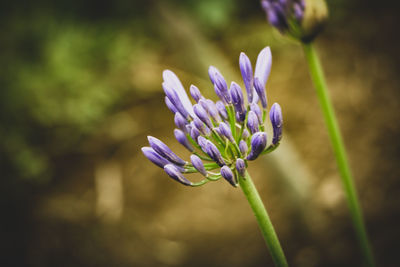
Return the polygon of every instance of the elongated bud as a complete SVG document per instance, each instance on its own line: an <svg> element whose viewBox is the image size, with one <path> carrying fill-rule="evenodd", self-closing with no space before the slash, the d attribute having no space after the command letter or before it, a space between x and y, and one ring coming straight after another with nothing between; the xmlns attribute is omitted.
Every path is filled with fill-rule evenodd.
<svg viewBox="0 0 400 267"><path fill-rule="evenodd" d="M239 64L243 80L246 90L248 98L248 102L251 103L253 100L253 73L252 66L250 60L245 53L241 52L240 55L239 60Z"/></svg>
<svg viewBox="0 0 400 267"><path fill-rule="evenodd" d="M244 160L240 158L239 157L236 161L236 168L240 176L244 177L245 175L246 170L246 166Z"/></svg>
<svg viewBox="0 0 400 267"><path fill-rule="evenodd" d="M257 115L252 111L250 110L248 113L247 125L249 130L253 134L259 131L259 123Z"/></svg>
<svg viewBox="0 0 400 267"><path fill-rule="evenodd" d="M150 147L142 147L141 149L144 155L153 163L161 168L162 168L166 165L172 163L160 155Z"/></svg>
<svg viewBox="0 0 400 267"><path fill-rule="evenodd" d="M266 91L265 87L260 81L258 78L255 78L254 83L254 87L258 95L260 100L261 100L262 107L265 109L267 108L267 104Z"/></svg>
<svg viewBox="0 0 400 267"><path fill-rule="evenodd" d="M214 127L213 126L208 114L206 110L199 104L196 104L193 106L194 112L199 119L203 122L210 128Z"/></svg>
<svg viewBox="0 0 400 267"><path fill-rule="evenodd" d="M265 86L269 77L271 69L272 63L272 56L271 51L269 47L266 47L262 50L261 50L257 58L255 70L254 78L258 78L258 79L264 87Z"/></svg>
<svg viewBox="0 0 400 267"><path fill-rule="evenodd" d="M281 108L279 104L278 103L274 103L271 108L270 113L270 119L272 124L273 130L273 138L272 143L275 145L281 140L282 136L282 130L283 120Z"/></svg>
<svg viewBox="0 0 400 267"><path fill-rule="evenodd" d="M252 103L250 105L250 110L254 112L256 114L260 125L263 123L262 112L258 104Z"/></svg>
<svg viewBox="0 0 400 267"><path fill-rule="evenodd" d="M222 177L229 182L232 186L236 187L237 186L235 180L234 175L231 169L227 166L223 166L220 171Z"/></svg>
<svg viewBox="0 0 400 267"><path fill-rule="evenodd" d="M225 163L219 150L218 149L211 141L207 140L206 143L206 151L205 151L217 164L221 166L225 165Z"/></svg>
<svg viewBox="0 0 400 267"><path fill-rule="evenodd" d="M255 160L265 148L267 143L267 137L266 133L262 132L257 132L252 136L251 143L251 150L249 155L247 156L247 160Z"/></svg>
<svg viewBox="0 0 400 267"><path fill-rule="evenodd" d="M191 182L185 178L181 172L175 166L171 164L168 164L164 166L164 170L170 177L179 182L183 184L188 186L192 185L192 182Z"/></svg>
<svg viewBox="0 0 400 267"><path fill-rule="evenodd" d="M234 137L233 139L232 133L230 128L226 123L222 122L219 125L219 131L218 131L219 133L230 141L233 142L235 142Z"/></svg>
<svg viewBox="0 0 400 267"><path fill-rule="evenodd" d="M244 121L246 112L244 104L243 94L241 89L239 85L237 83L233 82L231 84L230 95L231 93L232 102L239 116L239 120L240 122Z"/></svg>
<svg viewBox="0 0 400 267"><path fill-rule="evenodd" d="M193 121L195 126L200 132L202 134L208 136L210 133L210 129L197 117L195 117Z"/></svg>
<svg viewBox="0 0 400 267"><path fill-rule="evenodd" d="M231 100L230 95L228 91L228 87L226 82L224 78L217 68L210 66L209 71L210 78L214 85L215 85L215 89L216 93L224 103L231 103Z"/></svg>
<svg viewBox="0 0 400 267"><path fill-rule="evenodd" d="M185 108L182 103L177 94L168 84L164 83L163 82L162 86L166 95L177 111L181 113L181 114L184 118L188 118L189 114L189 113Z"/></svg>
<svg viewBox="0 0 400 267"><path fill-rule="evenodd" d="M226 121L228 118L228 116L225 105L224 104L222 101L217 101L216 104L216 106L221 117Z"/></svg>
<svg viewBox="0 0 400 267"><path fill-rule="evenodd" d="M202 161L199 157L195 155L191 155L190 158L191 158L191 162L195 169L200 172L203 176L207 176L207 174L206 170Z"/></svg>
<svg viewBox="0 0 400 267"><path fill-rule="evenodd" d="M182 166L186 164L186 162L179 157L165 144L160 140L154 137L150 136L148 136L148 140L151 147L159 154L169 160L169 161Z"/></svg>
<svg viewBox="0 0 400 267"><path fill-rule="evenodd" d="M195 124L191 124L191 128L190 133L191 138L195 141L197 141L199 136L201 135L200 131L193 125Z"/></svg>
<svg viewBox="0 0 400 267"><path fill-rule="evenodd" d="M220 118L219 112L217 108L215 103L212 100L208 99L203 100L205 101L200 100L200 103L205 103L201 105L207 106L205 108L208 112L211 117L212 117L214 121L219 122L221 121L221 116Z"/></svg>
<svg viewBox="0 0 400 267"><path fill-rule="evenodd" d="M245 156L247 155L248 148L247 143L243 140L242 139L239 143L239 149L242 155Z"/></svg>
<svg viewBox="0 0 400 267"><path fill-rule="evenodd" d="M178 112L174 105L172 103L166 95L165 98L165 103L168 108L172 113L176 114Z"/></svg>
<svg viewBox="0 0 400 267"><path fill-rule="evenodd" d="M191 152L193 152L193 148L186 136L186 134L182 131L178 129L175 129L174 132L175 137L180 144L182 145Z"/></svg>
<svg viewBox="0 0 400 267"><path fill-rule="evenodd" d="M186 133L188 132L187 126L188 122L178 111L176 114L175 112L174 121L176 126L180 129Z"/></svg>
<svg viewBox="0 0 400 267"><path fill-rule="evenodd" d="M198 103L200 99L204 98L203 97L201 93L198 88L198 87L194 86L196 85L191 85L190 88L190 93L193 99Z"/></svg>
<svg viewBox="0 0 400 267"><path fill-rule="evenodd" d="M207 153L207 139L202 136L200 136L197 138L197 142L203 151Z"/></svg>

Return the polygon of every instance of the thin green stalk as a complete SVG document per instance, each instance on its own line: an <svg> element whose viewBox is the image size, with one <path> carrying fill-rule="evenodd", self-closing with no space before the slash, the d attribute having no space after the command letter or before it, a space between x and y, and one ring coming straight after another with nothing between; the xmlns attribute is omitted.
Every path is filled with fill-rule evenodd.
<svg viewBox="0 0 400 267"><path fill-rule="evenodd" d="M252 181L250 176L246 170L245 177L239 177L239 183L254 213L268 248L270 252L274 262L277 267L288 266L285 256L268 214L266 210L255 186Z"/></svg>
<svg viewBox="0 0 400 267"><path fill-rule="evenodd" d="M340 173L342 182L345 192L353 223L358 240L367 266L374 266L374 260L373 255L366 231L362 213L359 202L352 175L348 161L345 148L334 111L328 92L321 65L315 49L312 44L303 44L304 51L309 67L311 77L317 92L318 97L326 124Z"/></svg>

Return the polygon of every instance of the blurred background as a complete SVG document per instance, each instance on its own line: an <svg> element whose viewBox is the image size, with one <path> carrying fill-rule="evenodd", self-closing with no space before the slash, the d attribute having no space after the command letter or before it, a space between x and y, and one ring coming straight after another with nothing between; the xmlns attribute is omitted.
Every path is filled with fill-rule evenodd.
<svg viewBox="0 0 400 267"><path fill-rule="evenodd" d="M250 172L269 212L291 266L361 266L360 257L331 149L314 90L310 81L300 46L281 36L267 24L258 0L148 1L55 1L39 0L34 2L18 0L0 4L0 66L0 206L2 210L0 224L0 266L271 266L272 262L252 213L241 191L222 181L208 184L200 188L187 188L169 179L165 173L146 160L139 149L147 144L146 135L152 135L162 139L180 155L189 156L173 138L173 116L165 106L161 86L161 71L168 68L176 72L186 87L195 83L208 97L214 95L207 73L208 65L217 66L228 80L240 81L238 58L241 51L246 52L254 64L258 52L267 45L271 47L274 63L267 87L269 102L279 102L283 108L285 124L283 144L278 150L250 164ZM398 28L399 3L395 1L338 0L329 2L330 21L316 44L321 56L331 94L347 147L378 266L398 266L400 204L399 77L400 62Z"/></svg>

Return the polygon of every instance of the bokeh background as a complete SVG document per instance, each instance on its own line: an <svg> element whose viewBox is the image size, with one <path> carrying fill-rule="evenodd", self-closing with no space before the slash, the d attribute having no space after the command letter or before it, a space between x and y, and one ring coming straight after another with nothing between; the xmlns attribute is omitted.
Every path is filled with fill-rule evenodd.
<svg viewBox="0 0 400 267"><path fill-rule="evenodd" d="M177 1L65 1L27 1L18 0L1 3L0 14L0 139L0 208L0 266L271 266L272 262L252 213L241 191L221 181L198 188L188 188L172 181L158 168L145 159L139 149L147 144L146 135L152 135L162 139L181 155L188 156L173 138L173 116L164 105L161 78L162 70L168 68L176 72L186 87L192 83L198 85L208 97L214 92L207 76L208 65L216 65L229 80L239 80L238 55L244 50L254 62L259 51L266 45L271 46L274 62L268 86L268 101L281 103L285 121L283 145L276 151L252 163L250 169L292 266L361 266L360 257L331 149L314 90L310 81L300 46L281 36L267 25L258 1L229 0ZM399 4L395 1L329 0L330 21L316 44L322 58L330 90L348 150L369 233L379 266L399 266L398 251L400 234L399 101Z"/></svg>

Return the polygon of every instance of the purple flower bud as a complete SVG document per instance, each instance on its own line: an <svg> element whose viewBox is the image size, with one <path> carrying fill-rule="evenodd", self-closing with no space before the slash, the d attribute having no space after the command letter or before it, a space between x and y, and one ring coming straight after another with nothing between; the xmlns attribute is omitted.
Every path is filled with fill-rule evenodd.
<svg viewBox="0 0 400 267"><path fill-rule="evenodd" d="M260 124L262 124L263 123L262 114L261 110L258 104L252 103L250 105L250 110L252 111L256 114Z"/></svg>
<svg viewBox="0 0 400 267"><path fill-rule="evenodd" d="M242 155L245 156L246 156L248 149L247 143L243 140L242 139L239 143L239 149Z"/></svg>
<svg viewBox="0 0 400 267"><path fill-rule="evenodd" d="M164 83L163 82L162 86L166 95L172 104L176 109L179 113L180 112L183 117L186 118L189 116L189 113L185 108L179 98L177 94L168 84Z"/></svg>
<svg viewBox="0 0 400 267"><path fill-rule="evenodd" d="M218 149L211 141L207 140L206 143L206 150L205 152L220 166L226 165L219 150Z"/></svg>
<svg viewBox="0 0 400 267"><path fill-rule="evenodd" d="M190 88L190 93L193 99L198 103L200 99L204 98L203 97L201 93L198 88L194 85L191 85Z"/></svg>
<svg viewBox="0 0 400 267"><path fill-rule="evenodd" d="M214 127L213 126L211 121L206 110L199 104L196 104L193 106L194 112L199 119L203 122L210 128Z"/></svg>
<svg viewBox="0 0 400 267"><path fill-rule="evenodd" d="M199 130L201 134L206 135L208 136L210 133L210 129L197 117L195 117L193 121L194 122L194 126Z"/></svg>
<svg viewBox="0 0 400 267"><path fill-rule="evenodd" d="M207 139L202 136L199 136L197 140L197 142L203 151L207 153Z"/></svg>
<svg viewBox="0 0 400 267"><path fill-rule="evenodd" d="M162 168L166 165L172 163L160 155L150 147L142 147L141 149L144 155L153 163L161 168Z"/></svg>
<svg viewBox="0 0 400 267"><path fill-rule="evenodd" d="M270 74L272 62L272 58L271 51L269 47L265 47L259 54L257 60L255 70L255 74L254 78L258 78L262 85L265 86L267 82L268 78Z"/></svg>
<svg viewBox="0 0 400 267"><path fill-rule="evenodd" d="M219 131L217 132L221 133L219 134L225 137L230 141L233 142L235 141L232 135L231 129L230 128L226 123L222 122L221 122L218 127Z"/></svg>
<svg viewBox="0 0 400 267"><path fill-rule="evenodd" d="M261 101L262 106L265 110L267 108L267 104L266 91L265 87L260 81L258 78L255 78L254 83L254 87Z"/></svg>
<svg viewBox="0 0 400 267"><path fill-rule="evenodd" d="M166 145L160 140L154 137L150 136L148 136L148 140L150 145L156 152L170 161L170 162L175 163L182 166L186 164L186 162L179 157Z"/></svg>
<svg viewBox="0 0 400 267"><path fill-rule="evenodd" d="M242 139L246 140L250 135L247 129L244 129L242 135Z"/></svg>
<svg viewBox="0 0 400 267"><path fill-rule="evenodd" d="M175 107L166 95L165 98L165 103L168 108L171 112L175 114L176 112L177 114L177 109Z"/></svg>
<svg viewBox="0 0 400 267"><path fill-rule="evenodd" d="M273 129L273 137L272 144L276 144L281 140L282 136L282 130L283 120L281 108L279 104L278 103L274 103L272 106L269 114Z"/></svg>
<svg viewBox="0 0 400 267"><path fill-rule="evenodd" d="M289 7L287 5L288 1L280 1L266 0L262 0L261 5L262 3L262 8L265 10L269 23L275 27L280 31L283 32L289 28L287 20L287 16L286 11Z"/></svg>
<svg viewBox="0 0 400 267"><path fill-rule="evenodd" d="M248 113L247 126L251 133L253 134L259 131L259 124L257 115L252 111L250 110Z"/></svg>
<svg viewBox="0 0 400 267"><path fill-rule="evenodd" d="M244 121L246 112L244 105L244 103L242 91L240 87L237 83L233 82L231 84L230 95L231 93L232 102L235 108L235 109L239 115L239 120L237 121Z"/></svg>
<svg viewBox="0 0 400 267"><path fill-rule="evenodd" d="M191 182L185 178L181 172L175 166L171 164L168 164L164 166L164 170L170 177L179 182L187 186L192 185L192 182Z"/></svg>
<svg viewBox="0 0 400 267"><path fill-rule="evenodd" d="M267 143L267 136L265 132L257 132L252 136L251 143L251 150L249 155L247 156L247 160L255 160L265 148Z"/></svg>
<svg viewBox="0 0 400 267"><path fill-rule="evenodd" d="M175 112L174 121L176 126L180 129L186 133L188 132L187 126L188 122L185 118L183 118L181 114L178 111L176 114Z"/></svg>
<svg viewBox="0 0 400 267"><path fill-rule="evenodd" d="M228 166L223 166L220 171L222 177L228 181L232 186L236 187L236 184L233 172L232 171Z"/></svg>
<svg viewBox="0 0 400 267"><path fill-rule="evenodd" d="M193 122L192 122L193 124L191 124L191 128L190 133L191 138L195 141L197 141L199 136L201 135L200 131L195 127Z"/></svg>
<svg viewBox="0 0 400 267"><path fill-rule="evenodd" d="M238 172L240 175L240 176L244 177L245 175L246 170L246 166L244 160L240 158L238 158L236 162L236 168Z"/></svg>
<svg viewBox="0 0 400 267"><path fill-rule="evenodd" d="M209 71L209 75L212 82L213 82L216 93L220 98L220 99L226 103L230 103L231 101L230 95L229 93L227 84L224 78L217 68L210 66Z"/></svg>
<svg viewBox="0 0 400 267"><path fill-rule="evenodd" d="M192 104L186 92L179 79L172 71L168 70L164 70L163 75L164 83L166 84L176 92L176 94L185 110L193 117L194 115L192 107ZM175 104L172 100L170 97L171 102Z"/></svg>
<svg viewBox="0 0 400 267"><path fill-rule="evenodd" d="M224 103L221 101L217 101L216 104L216 106L221 117L225 120L229 119L228 118L228 116Z"/></svg>
<svg viewBox="0 0 400 267"><path fill-rule="evenodd" d="M191 158L191 162L195 169L200 172L203 176L207 176L207 174L206 170L202 161L199 157L195 155L191 155L190 158Z"/></svg>
<svg viewBox="0 0 400 267"><path fill-rule="evenodd" d="M246 54L242 52L240 55L239 60L239 64L242 76L245 86L248 97L248 100L250 104L253 100L253 72L251 63L249 59Z"/></svg>
<svg viewBox="0 0 400 267"><path fill-rule="evenodd" d="M174 132L175 137L179 143L189 150L191 152L193 152L193 148L186 136L184 132L178 129L175 129Z"/></svg>
<svg viewBox="0 0 400 267"><path fill-rule="evenodd" d="M219 116L218 110L215 103L212 100L208 99L203 100L205 101L200 101L201 103L205 103L201 105L207 106L205 108L208 112L211 117L212 117L214 121L219 122L221 121L220 114Z"/></svg>

